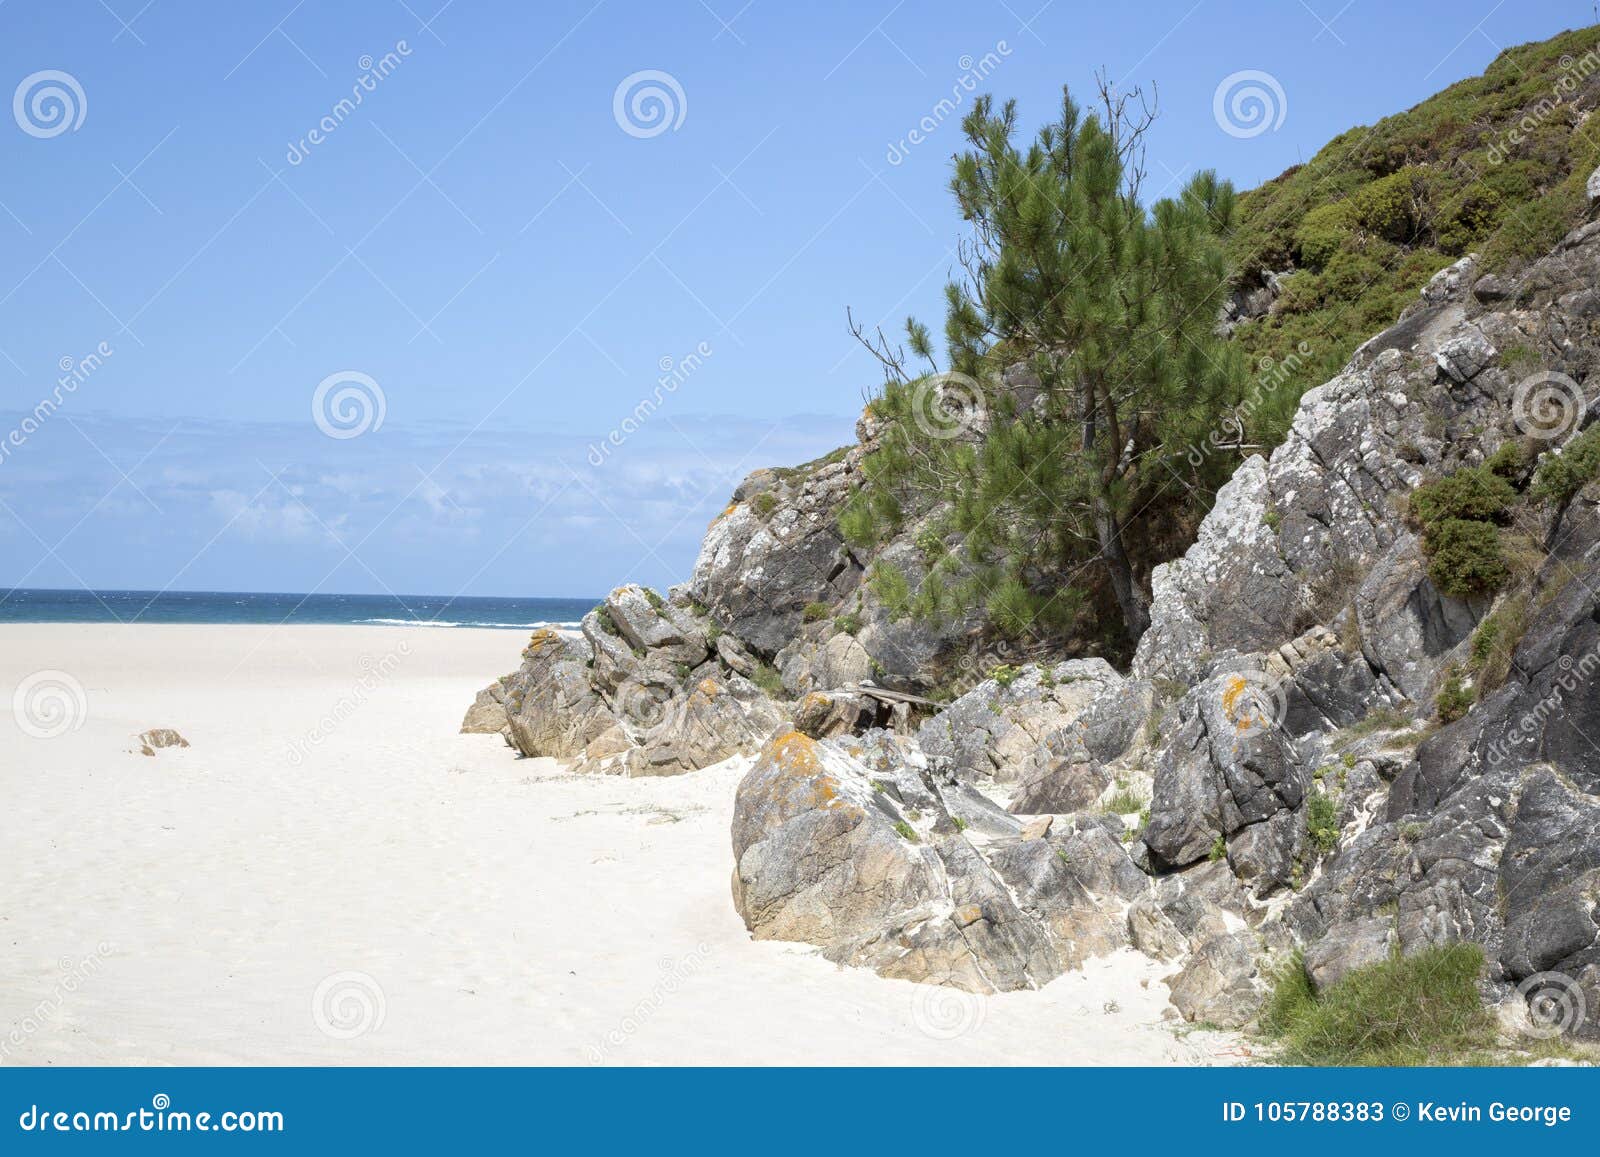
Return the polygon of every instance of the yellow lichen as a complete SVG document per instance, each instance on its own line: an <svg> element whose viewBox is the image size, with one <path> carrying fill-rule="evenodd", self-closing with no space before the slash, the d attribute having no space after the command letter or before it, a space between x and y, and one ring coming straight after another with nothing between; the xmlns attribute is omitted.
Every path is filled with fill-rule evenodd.
<svg viewBox="0 0 1600 1157"><path fill-rule="evenodd" d="M1253 732L1261 729L1265 721L1254 703L1247 701L1241 705L1240 700L1251 685L1249 680L1237 675L1230 679L1223 693L1222 702L1224 712L1234 723L1236 730L1242 734Z"/></svg>

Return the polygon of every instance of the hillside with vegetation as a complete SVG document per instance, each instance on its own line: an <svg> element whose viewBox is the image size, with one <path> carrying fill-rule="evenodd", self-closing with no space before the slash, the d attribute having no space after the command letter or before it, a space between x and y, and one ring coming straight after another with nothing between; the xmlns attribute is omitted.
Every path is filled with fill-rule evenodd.
<svg viewBox="0 0 1600 1157"><path fill-rule="evenodd" d="M1239 196L1238 225L1227 242L1236 285L1245 291L1263 286L1267 274L1283 274L1269 315L1237 328L1234 339L1252 358L1289 366L1284 385L1251 415L1251 439L1267 449L1281 441L1302 392L1332 377L1365 339L1394 322L1433 273L1473 251L1483 272L1512 273L1543 254L1584 219L1588 204L1584 181L1600 162L1600 121L1589 120L1600 99L1600 33L1588 27L1503 51L1482 75L1460 81L1409 110L1339 135L1305 164Z"/></svg>

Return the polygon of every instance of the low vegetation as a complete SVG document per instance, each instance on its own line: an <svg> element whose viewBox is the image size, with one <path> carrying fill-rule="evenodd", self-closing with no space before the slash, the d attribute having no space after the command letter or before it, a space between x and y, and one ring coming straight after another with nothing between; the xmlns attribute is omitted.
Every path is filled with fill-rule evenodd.
<svg viewBox="0 0 1600 1157"><path fill-rule="evenodd" d="M1118 780L1117 789L1107 802L1105 811L1119 816L1139 814L1148 804L1150 799L1134 785L1126 780Z"/></svg>
<svg viewBox="0 0 1600 1157"><path fill-rule="evenodd" d="M1338 809L1334 799L1323 791L1315 791L1308 797L1306 813L1308 837L1313 847L1322 855L1332 851L1338 846L1340 831L1337 817Z"/></svg>
<svg viewBox="0 0 1600 1157"><path fill-rule="evenodd" d="M1438 590L1453 597L1467 598L1500 590L1510 580L1511 571L1506 562L1500 527L1508 523L1520 496L1514 485L1487 465L1462 469L1418 487L1411 496L1409 513L1412 521L1421 529L1424 549L1428 557L1428 573Z"/></svg>
<svg viewBox="0 0 1600 1157"><path fill-rule="evenodd" d="M1482 1005L1477 983L1485 961L1480 945L1456 943L1358 968L1319 994L1297 952L1275 976L1273 992L1260 1017L1261 1030L1280 1048L1274 1059L1286 1064L1354 1066L1433 1065L1471 1063L1496 1042L1491 1017Z"/></svg>
<svg viewBox="0 0 1600 1157"><path fill-rule="evenodd" d="M951 192L971 231L947 292L942 365L929 327L908 319L902 345L851 327L885 365L886 385L868 409L878 434L861 467L865 482L838 514L840 531L854 547L871 548L914 526L919 563L874 565L870 586L894 618L947 622L978 610L997 638L1068 643L1119 662L1145 629L1150 570L1185 550L1220 486L1245 454L1269 451L1284 438L1303 391L1335 375L1359 343L1395 322L1433 273L1471 251L1489 272L1509 272L1546 251L1586 215L1585 177L1600 163L1600 136L1578 128L1600 101L1600 36L1587 28L1505 51L1485 70L1405 112L1339 136L1307 162L1242 195L1205 171L1169 200L1144 199L1142 141L1153 115L1138 93L1102 87L1092 112L1065 98L1060 115L1029 140L1019 139L1017 108L978 97L963 123L967 147L956 157ZM1516 583L1520 544L1508 540L1507 510L1526 499L1563 503L1600 470L1600 430L1575 441L1530 480L1523 451L1438 484L1414 506L1438 589L1460 598L1491 595ZM1270 283L1276 300L1268 314L1240 322L1226 340L1211 332L1220 306ZM1515 346L1502 352L1506 367L1536 368L1539 351Z"/></svg>
<svg viewBox="0 0 1600 1157"><path fill-rule="evenodd" d="M1490 271L1508 271L1544 253L1585 218L1585 178L1600 162L1600 138L1589 128L1579 132L1580 119L1600 101L1600 36L1590 27L1503 51L1480 77L1467 78L1405 112L1336 137L1309 161L1238 197L1238 226L1228 238L1229 261L1244 285L1259 284L1264 271L1290 271L1273 314L1240 327L1234 339L1255 360L1265 358L1288 371L1280 387L1250 415L1250 440L1269 446L1281 440L1303 391L1332 377L1361 342L1392 323L1434 271L1473 251Z"/></svg>
<svg viewBox="0 0 1600 1157"><path fill-rule="evenodd" d="M1558 507L1565 507L1584 485L1600 476L1600 425L1594 425L1569 443L1559 452L1546 455L1541 461L1529 493L1535 500L1553 503Z"/></svg>

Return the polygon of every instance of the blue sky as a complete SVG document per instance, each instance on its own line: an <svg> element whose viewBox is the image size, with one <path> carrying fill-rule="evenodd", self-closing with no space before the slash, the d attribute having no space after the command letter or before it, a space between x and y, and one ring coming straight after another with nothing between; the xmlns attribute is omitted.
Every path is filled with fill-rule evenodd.
<svg viewBox="0 0 1600 1157"><path fill-rule="evenodd" d="M1500 49L1591 21L1591 4L1538 1L1073 4L1038 0L596 3L387 0L213 4L179 0L11 0L0 5L0 95L16 94L0 143L0 585L585 596L629 579L662 585L685 578L704 527L749 469L806 460L845 441L877 369L846 333L845 310L892 327L912 311L935 324L960 225L944 186L960 120L936 110L975 71L984 90L1018 98L1028 128L1055 110L1062 82L1087 88L1097 67L1126 84L1158 84L1161 115L1151 138L1151 190L1210 166L1246 188L1310 156L1333 135L1402 109L1486 65ZM1248 69L1270 74L1281 92L1272 126L1254 135L1224 132L1212 108L1222 78ZM601 455L592 449L658 392L661 405ZM349 433L312 402L327 380L325 402L349 389ZM665 120L628 101L641 85L666 94ZM72 107L31 102L53 86Z"/></svg>

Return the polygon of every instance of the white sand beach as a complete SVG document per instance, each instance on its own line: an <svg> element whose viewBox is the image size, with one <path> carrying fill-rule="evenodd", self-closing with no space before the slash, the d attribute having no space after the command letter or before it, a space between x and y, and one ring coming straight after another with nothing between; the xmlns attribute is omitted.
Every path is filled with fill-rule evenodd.
<svg viewBox="0 0 1600 1157"><path fill-rule="evenodd" d="M378 627L7 625L0 629L0 846L0 1064L1231 1064L1242 1059L1236 1039L1218 1033L1177 1033L1160 1018L1167 999L1157 966L1128 951L1034 991L981 999L834 967L805 945L751 942L729 899L729 824L738 765L658 781L571 776L551 761L519 759L498 737L456 733L476 689L517 664L522 632ZM86 708L77 727L47 738L49 718L17 719L13 692L49 690L39 671L64 672L82 686ZM134 735L151 727L175 727L193 746L137 755Z"/></svg>

